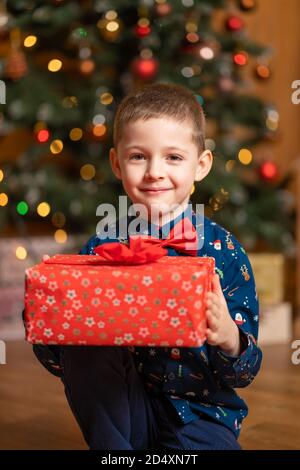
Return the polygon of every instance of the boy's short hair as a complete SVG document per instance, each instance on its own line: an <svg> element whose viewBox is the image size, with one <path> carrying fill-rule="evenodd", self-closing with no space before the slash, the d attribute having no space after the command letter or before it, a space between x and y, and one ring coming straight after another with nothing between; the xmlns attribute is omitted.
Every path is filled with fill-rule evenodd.
<svg viewBox="0 0 300 470"><path fill-rule="evenodd" d="M125 96L120 103L117 109L114 122L113 133L113 141L115 149L121 139L124 126L130 122L136 121L140 119L147 120L153 118L169 117L181 122L188 120L191 122L192 140L202 154L205 149L205 119L203 110L194 93L187 88L181 85L169 83L153 83L134 90Z"/></svg>

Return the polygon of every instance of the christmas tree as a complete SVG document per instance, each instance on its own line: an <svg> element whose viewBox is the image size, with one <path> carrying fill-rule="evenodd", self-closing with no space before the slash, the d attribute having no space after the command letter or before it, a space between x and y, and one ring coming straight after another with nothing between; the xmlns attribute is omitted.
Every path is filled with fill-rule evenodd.
<svg viewBox="0 0 300 470"><path fill-rule="evenodd" d="M248 249L262 248L288 250L293 243L293 204L286 188L288 177L281 178L273 160L256 162L255 147L259 142L276 140L279 116L273 104L263 102L255 96L250 80L264 80L267 85L271 72L269 62L271 49L255 43L247 35L246 25L247 17L260 3L254 0L177 0L173 1L157 0L84 0L78 1L56 0L49 1L15 0L6 2L0 11L1 42L0 57L0 77L6 84L6 104L1 105L0 124L0 222L2 233L11 233L11 227L16 227L23 235L44 232L54 234L58 241L64 241L68 233L95 234L97 206L104 202L117 205L119 195L124 194L120 181L116 180L110 168L108 152L112 144L112 129L115 110L122 97L134 88L153 82L173 82L189 87L203 106L207 119L207 134L206 145L215 155L213 171L195 190L191 197L192 203L205 203L207 215L234 233Z"/></svg>

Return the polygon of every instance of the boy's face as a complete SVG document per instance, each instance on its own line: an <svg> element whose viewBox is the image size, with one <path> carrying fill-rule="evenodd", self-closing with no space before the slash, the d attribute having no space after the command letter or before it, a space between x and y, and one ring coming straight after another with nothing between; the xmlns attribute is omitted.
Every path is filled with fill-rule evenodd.
<svg viewBox="0 0 300 470"><path fill-rule="evenodd" d="M190 198L191 191L194 181L200 181L209 173L212 163L212 155L209 149L200 154L191 137L191 125L188 121L181 123L173 119L164 117L162 118L152 118L145 121L141 119L135 122L130 122L124 127L122 138L119 142L116 149L112 148L110 152L110 158L112 169L116 177L122 180L123 187L133 204L138 203L145 205L150 216L152 207L164 207L160 221L166 220L169 212L176 206L180 205L179 211L184 210Z"/></svg>

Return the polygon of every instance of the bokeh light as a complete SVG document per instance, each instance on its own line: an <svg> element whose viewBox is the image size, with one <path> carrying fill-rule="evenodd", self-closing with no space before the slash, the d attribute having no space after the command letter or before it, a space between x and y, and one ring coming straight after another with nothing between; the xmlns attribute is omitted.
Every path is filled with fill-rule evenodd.
<svg viewBox="0 0 300 470"><path fill-rule="evenodd" d="M53 154L57 154L61 152L63 149L63 142L61 140L57 139L53 141L50 146L50 150Z"/></svg>
<svg viewBox="0 0 300 470"><path fill-rule="evenodd" d="M27 36L24 40L24 47L30 48L31 47L35 45L37 41L37 37L33 35L31 35Z"/></svg>
<svg viewBox="0 0 300 470"><path fill-rule="evenodd" d="M62 67L62 61L61 61L58 59L53 59L49 61L48 66L48 70L51 72L55 72L59 71Z"/></svg>
<svg viewBox="0 0 300 470"><path fill-rule="evenodd" d="M18 246L16 249L16 257L21 260L22 260L26 259L27 255L27 250L22 246Z"/></svg>
<svg viewBox="0 0 300 470"><path fill-rule="evenodd" d="M245 165L246 165L250 164L253 158L252 154L250 150L245 148L241 148L238 154L238 158L241 163Z"/></svg>
<svg viewBox="0 0 300 470"><path fill-rule="evenodd" d="M94 165L90 164L86 164L82 166L80 170L80 174L82 179L87 181L92 179L95 177L96 171Z"/></svg>
<svg viewBox="0 0 300 470"><path fill-rule="evenodd" d="M70 140L75 141L81 140L83 133L82 129L78 128L72 128L69 134Z"/></svg>
<svg viewBox="0 0 300 470"><path fill-rule="evenodd" d="M4 207L5 206L7 205L8 201L8 197L6 193L0 193L0 206Z"/></svg>
<svg viewBox="0 0 300 470"><path fill-rule="evenodd" d="M65 243L67 240L67 234L65 230L59 229L55 231L54 236L56 242L59 243Z"/></svg>
<svg viewBox="0 0 300 470"><path fill-rule="evenodd" d="M37 134L37 139L40 143L44 143L48 141L50 136L50 132L46 129L41 129L43 130L39 130Z"/></svg>
<svg viewBox="0 0 300 470"><path fill-rule="evenodd" d="M37 209L37 213L42 217L47 217L51 210L50 205L46 202L42 202L38 205Z"/></svg>
<svg viewBox="0 0 300 470"><path fill-rule="evenodd" d="M20 201L17 205L17 212L21 215L26 215L29 209L29 208L28 204L24 201Z"/></svg>

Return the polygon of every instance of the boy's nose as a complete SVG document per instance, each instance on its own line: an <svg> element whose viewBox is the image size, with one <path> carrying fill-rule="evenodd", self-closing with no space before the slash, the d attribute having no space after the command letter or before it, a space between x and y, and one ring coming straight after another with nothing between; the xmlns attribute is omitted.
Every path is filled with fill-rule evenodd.
<svg viewBox="0 0 300 470"><path fill-rule="evenodd" d="M147 167L146 174L145 172L145 177L149 179L155 179L164 178L164 172L162 166L162 164L157 161L155 162L151 162Z"/></svg>

